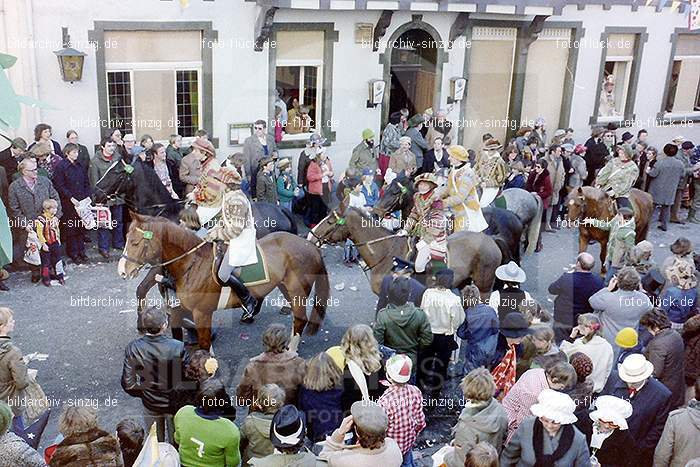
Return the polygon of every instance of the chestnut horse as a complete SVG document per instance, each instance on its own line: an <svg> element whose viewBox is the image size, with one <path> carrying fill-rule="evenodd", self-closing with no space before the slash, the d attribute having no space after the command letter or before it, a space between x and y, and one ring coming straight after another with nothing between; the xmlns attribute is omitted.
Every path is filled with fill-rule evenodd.
<svg viewBox="0 0 700 467"><path fill-rule="evenodd" d="M377 296L380 291L382 279L390 272L394 257L407 258L409 250L409 238L399 236L379 225L380 221L375 218L367 216L356 208L346 208L344 201L337 209L317 224L311 233L318 243L334 243L343 242L348 238L353 241L366 265L365 271L369 271L371 275L370 281L372 290ZM470 232L458 232L448 236L448 265L454 272L454 287L462 288L472 281L484 295L492 290L495 278L495 270L501 263L501 250L492 238L482 233Z"/></svg>
<svg viewBox="0 0 700 467"><path fill-rule="evenodd" d="M587 186L575 189L570 192L567 199L568 205L568 221L579 226L579 253L586 251L590 240L598 241L601 246L600 256L601 262L601 273L604 274L606 270L605 263L609 231L583 224L584 218L593 218L603 220L610 220L615 214L612 209L612 200L599 188ZM654 207L652 196L648 193L637 189L631 189L629 198L633 206L636 231L636 243L646 239Z"/></svg>
<svg viewBox="0 0 700 467"><path fill-rule="evenodd" d="M197 328L199 346L204 349L210 349L212 316L218 305L221 288L212 276L213 244L202 240L191 231L163 218L150 217L132 213L132 221L127 236L127 243L118 267L120 276L125 279L134 278L144 266L165 268L175 280L178 299L184 308L192 311L195 324ZM285 232L274 232L257 241L265 257L270 281L264 284L249 286L250 291L260 302L277 286L291 306L293 314L293 335L300 335L306 326L307 334L315 335L323 321L330 292L328 275L320 252L314 245L299 237ZM313 304L311 318L307 319L307 305L312 286L315 286L315 298L310 300ZM238 297L232 293L225 308L241 307Z"/></svg>

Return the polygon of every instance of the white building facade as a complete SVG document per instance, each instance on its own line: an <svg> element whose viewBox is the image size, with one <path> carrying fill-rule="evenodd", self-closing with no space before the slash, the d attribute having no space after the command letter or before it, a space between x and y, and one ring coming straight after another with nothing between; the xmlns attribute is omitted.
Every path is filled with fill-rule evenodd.
<svg viewBox="0 0 700 467"><path fill-rule="evenodd" d="M569 1L447 0L415 1L345 0L130 0L110 1L78 0L0 0L0 51L19 57L16 65L7 71L17 93L47 101L54 109L25 109L21 127L13 134L30 139L35 123L46 122L53 126L55 138L63 143L66 130L75 129L90 148L112 126L165 141L174 132L191 139L198 128L205 128L215 142L220 158L239 151L255 120L274 121L276 89L290 110L296 102L308 109L312 127L285 136L280 146L281 155L295 158L312 130L324 134L338 174L345 167L365 127L380 133L390 113L406 106L413 113L447 108L449 119L459 125L457 140L467 147L477 148L485 131L504 141L520 126L544 116L550 137L557 128L573 127L576 141L585 142L592 127L614 123L624 131L649 130L651 143L660 145L678 135L700 141L700 36L687 29L689 5L679 2L612 1L574 2ZM71 84L62 80L54 51L61 48L61 32L68 27L72 47L86 53L82 79ZM369 106L368 82L380 79L386 83L382 104ZM452 80L465 77L466 87L462 100L453 100Z"/></svg>

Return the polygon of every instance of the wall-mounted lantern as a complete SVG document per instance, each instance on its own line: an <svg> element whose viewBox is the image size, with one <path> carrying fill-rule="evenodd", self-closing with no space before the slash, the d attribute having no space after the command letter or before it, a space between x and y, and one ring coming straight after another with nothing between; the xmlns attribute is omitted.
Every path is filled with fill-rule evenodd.
<svg viewBox="0 0 700 467"><path fill-rule="evenodd" d="M449 104L463 100L466 89L466 79L461 77L454 77L450 79L450 94L447 100Z"/></svg>
<svg viewBox="0 0 700 467"><path fill-rule="evenodd" d="M54 52L57 55L63 80L71 82L80 81L82 78L83 65L86 54L70 47L70 38L67 27L62 27L62 38L63 48Z"/></svg>
<svg viewBox="0 0 700 467"><path fill-rule="evenodd" d="M368 92L369 92L368 96L367 107L369 108L373 108L381 104L383 101L386 83L385 81L377 79L369 80Z"/></svg>

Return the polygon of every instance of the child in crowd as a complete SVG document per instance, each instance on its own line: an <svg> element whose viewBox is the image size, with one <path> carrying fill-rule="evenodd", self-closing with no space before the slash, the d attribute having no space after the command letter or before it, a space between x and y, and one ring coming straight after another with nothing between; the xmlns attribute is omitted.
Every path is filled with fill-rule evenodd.
<svg viewBox="0 0 700 467"><path fill-rule="evenodd" d="M291 163L290 159L284 158L279 161L277 165L279 172L276 183L278 199L281 206L290 210L292 209L292 201L299 189L296 186L296 182L292 174L291 167Z"/></svg>
<svg viewBox="0 0 700 467"><path fill-rule="evenodd" d="M680 332L683 328L684 323L696 312L697 292L697 280L691 265L684 261L675 261L672 266L667 269L667 273L671 280L672 286L665 290L660 298L658 307L667 315L671 323L671 328Z"/></svg>
<svg viewBox="0 0 700 467"><path fill-rule="evenodd" d="M362 191L363 185L360 179L356 178L344 181L349 190L348 195L348 207L353 207L357 208L364 213L368 212L366 199ZM344 250L344 264L349 267L351 267L353 263L357 263L358 253L351 240L347 238Z"/></svg>
<svg viewBox="0 0 700 467"><path fill-rule="evenodd" d="M635 329L628 327L620 330L615 337L616 349L614 349L617 356L613 370L616 370L619 365L621 365L625 358L630 355L636 353L642 353L643 348L639 342L638 333Z"/></svg>
<svg viewBox="0 0 700 467"><path fill-rule="evenodd" d="M379 199L379 189L377 185L374 181L375 176L375 172L368 168L364 168L362 175L361 191L365 198L365 205L369 210L376 204Z"/></svg>
<svg viewBox="0 0 700 467"><path fill-rule="evenodd" d="M343 371L334 361L332 357L326 352L321 352L307 362L306 371L299 395L299 408L305 415L307 426L307 437L314 442L323 441L339 426L343 419L342 400L343 388Z"/></svg>
<svg viewBox="0 0 700 467"><path fill-rule="evenodd" d="M278 200L277 191L277 186L274 180L274 169L275 163L272 158L266 158L260 161L260 169L257 174L257 178L256 191L257 201L270 203L276 205Z"/></svg>
<svg viewBox="0 0 700 467"><path fill-rule="evenodd" d="M252 405L250 414L245 418L241 427L241 437L240 448L242 459L242 465L248 465L248 461L252 458L261 458L271 454L275 451L270 438L270 429L274 415L284 404L285 398L285 390L276 384L267 384L258 389L257 398Z"/></svg>
<svg viewBox="0 0 700 467"><path fill-rule="evenodd" d="M419 388L408 383L411 376L412 362L408 356L401 354L395 354L387 360L385 367L388 381L388 387L378 401L379 405L383 407L388 417L388 427L386 436L395 440L401 450L403 457L403 466L409 466L414 465L412 451L419 433L427 426L423 409L423 397Z"/></svg>
<svg viewBox="0 0 700 467"><path fill-rule="evenodd" d="M609 221L591 218L585 218L584 223L596 228L609 231L609 240L608 240L606 261L607 271L605 279L605 284L609 283L610 279L626 264L630 253L635 244L635 226L634 211L628 207L623 207L618 210L618 214Z"/></svg>
<svg viewBox="0 0 700 467"><path fill-rule="evenodd" d="M65 283L64 278L61 251L59 220L56 216L58 208L58 204L56 200L52 199L47 199L42 202L43 213L36 218L35 227L41 248L40 252L41 262L41 276L43 285L50 287L50 269L55 269L57 279L62 285Z"/></svg>

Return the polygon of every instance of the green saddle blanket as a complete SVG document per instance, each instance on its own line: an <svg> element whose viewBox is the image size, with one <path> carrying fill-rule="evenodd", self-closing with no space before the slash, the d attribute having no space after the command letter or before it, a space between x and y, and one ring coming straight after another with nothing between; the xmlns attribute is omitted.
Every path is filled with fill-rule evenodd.
<svg viewBox="0 0 700 467"><path fill-rule="evenodd" d="M251 286L264 284L270 281L267 266L263 252L256 243L256 248L257 262L250 265L240 267L239 279L247 286Z"/></svg>
<svg viewBox="0 0 700 467"><path fill-rule="evenodd" d="M507 205L505 197L501 195L500 195L495 198L495 199L493 203L494 206L498 208L507 209Z"/></svg>

